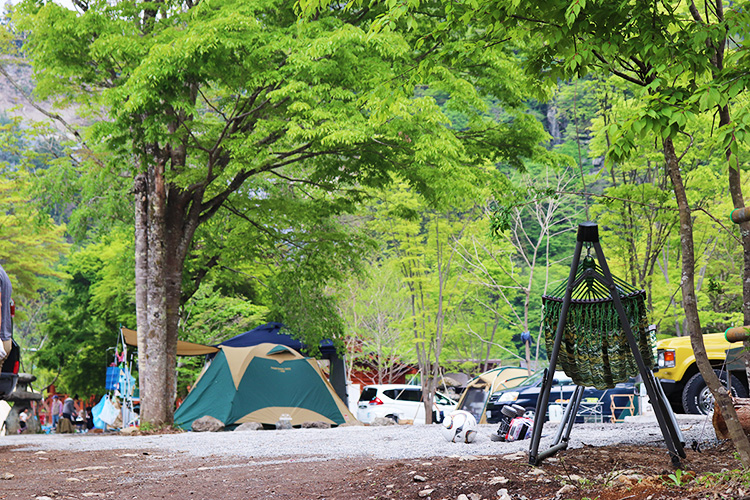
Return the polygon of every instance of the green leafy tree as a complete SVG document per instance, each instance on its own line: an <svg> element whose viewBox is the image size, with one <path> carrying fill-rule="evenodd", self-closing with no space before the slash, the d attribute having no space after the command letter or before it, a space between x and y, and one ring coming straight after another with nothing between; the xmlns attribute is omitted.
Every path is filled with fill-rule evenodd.
<svg viewBox="0 0 750 500"><path fill-rule="evenodd" d="M464 210L457 210L455 201L452 208L443 210L427 207L417 194L411 191L403 181L397 187L382 197L381 202L371 207L373 211L372 221L368 225L375 238L384 241L383 252L390 256L400 273L404 287L403 295L408 305L408 315L402 319L401 331L410 336L419 370L426 414L429 422L431 418L432 404L437 384L441 375L440 364L444 343L456 326L456 310L462 305L465 289L459 278L461 270L460 259L453 244L461 236L477 215L477 209L464 198Z"/></svg>
<svg viewBox="0 0 750 500"><path fill-rule="evenodd" d="M478 223L478 229L468 234L457 243L467 276L466 280L478 285L482 292L473 299L489 314L491 335L487 342L487 357L496 332L500 329L508 339L523 332L536 333L536 348L533 364L530 345L525 346L523 356L529 369L538 362L541 336L543 332L541 318L541 298L558 276L560 269L556 261L569 259L569 250L562 254L555 246L563 247L574 226L571 221L577 217L576 199L566 193L577 177L570 169L557 169L532 165L528 173L517 175L522 186L503 200L507 229L490 236L489 227ZM493 204L496 214L500 205L499 200ZM487 317L486 313L478 317Z"/></svg>
<svg viewBox="0 0 750 500"><path fill-rule="evenodd" d="M703 346L695 286L695 258L692 207L687 195L680 166L684 151L692 145L689 126L691 117L699 113L717 113L719 117L717 136L727 163L729 189L735 207L743 207L739 166L733 158L746 134L749 121L743 118L732 122L730 105L747 86L747 56L744 50L744 39L750 22L745 5L717 2L659 3L552 1L528 3L500 0L489 0L467 4L443 3L445 21L432 37L449 38L454 31L470 26L483 34L466 51L470 57L484 46L517 37L528 43L526 70L550 83L593 72L617 76L634 85L634 90L644 104L641 114L626 123L609 125L614 138L607 157L618 162L633 154L637 137L652 137L660 147L679 211L682 270L681 286L683 307L698 366L727 421L731 436L745 465L750 465L750 444L740 427L728 393L713 372ZM389 29L433 3L414 2L406 4L391 0L385 2L390 11L380 19L379 27ZM750 276L750 230L747 221L743 227L744 274ZM746 322L750 311L750 280L745 279L743 293ZM302 3L308 9L318 8L321 2L311 1Z"/></svg>
<svg viewBox="0 0 750 500"><path fill-rule="evenodd" d="M637 95L646 103L640 115L621 125L612 124L609 131L616 137L607 153L612 160L619 161L633 154L636 137L649 136L659 141L679 212L682 270L681 286L683 306L698 366L728 423L731 434L744 463L750 464L750 445L739 425L727 391L719 382L705 354L696 297L694 274L696 265L692 211L680 166L686 149L691 146L689 129L691 117L700 112L718 110L720 116L720 133L727 157L732 155L734 137L745 132L742 127L729 127L727 102L732 96L729 88L722 96L710 79L720 77L724 67L727 34L732 27L732 15L742 20L745 15L741 9L729 10L729 20L725 17L723 3L712 11L713 21L704 19L696 4L691 2L686 6L676 4L665 10L658 4L629 4L625 2L603 4L578 2L571 4L553 1L541 5L504 3L500 16L514 20L547 43L533 51L528 68L552 79L601 70L634 84ZM730 165L729 187L736 205L742 206L738 168ZM746 246L746 255L750 256L750 246Z"/></svg>
<svg viewBox="0 0 750 500"><path fill-rule="evenodd" d="M405 286L396 262L379 252L370 261L370 269L366 276L350 280L340 294L340 314L345 323L347 364L350 372L355 366L367 369L372 384L395 383L412 368L407 362L414 359L414 344L409 341L410 333L405 326L410 313Z"/></svg>
<svg viewBox="0 0 750 500"><path fill-rule="evenodd" d="M33 131L24 131L17 120L9 120L0 127L0 152L4 153L0 166L2 174L0 181L0 197L3 207L0 213L0 259L13 284L13 299L16 305L16 316L14 320L14 337L23 348L35 348L39 346L40 338L37 327L44 318L44 311L52 293L58 289L60 280L66 274L58 269L58 264L70 247L64 240L65 225L56 223L48 214L41 210L34 180L39 171L45 167L49 157ZM23 369L31 368L22 357Z"/></svg>
<svg viewBox="0 0 750 500"><path fill-rule="evenodd" d="M39 367L57 374L56 383L58 390L85 395L105 393L105 369L114 359L114 349L117 345L120 326L134 324L134 299L132 287L132 244L126 234L119 232L99 243L89 245L72 254L63 269L69 277L50 306L46 320L41 326L43 340L34 360Z"/></svg>
<svg viewBox="0 0 750 500"><path fill-rule="evenodd" d="M400 85L423 54L413 53L406 37L396 33L366 34L378 9L345 9L340 5L308 22L299 24L291 3L213 0L194 4L105 2L80 3L78 13L51 3L22 2L13 20L25 33L24 51L34 66L37 96L82 104L81 112L94 123L82 134L78 158L94 160L88 168L129 173L134 185L136 299L143 422L171 423L176 382L174 366L183 277L196 232L231 200L250 201L265 198L268 184L302 191L308 186L333 193L352 188L344 196L355 200L361 187L382 187L390 182L389 172L396 171L424 196L434 197L454 184L475 182L470 168L498 158L516 165L537 146L539 129L521 113L500 124L470 109L484 107L470 83L442 64L431 64L431 81L441 82L443 89L461 97L455 102L469 110L468 127L461 135L447 127L447 120L432 98L414 98L413 86ZM277 296L287 298L289 309L302 310L298 297L328 313L335 310L312 276L292 266L279 275ZM490 50L476 80L502 98L500 85L485 71L496 63ZM423 22L438 22L431 16L422 16ZM296 293L282 293L287 286Z"/></svg>

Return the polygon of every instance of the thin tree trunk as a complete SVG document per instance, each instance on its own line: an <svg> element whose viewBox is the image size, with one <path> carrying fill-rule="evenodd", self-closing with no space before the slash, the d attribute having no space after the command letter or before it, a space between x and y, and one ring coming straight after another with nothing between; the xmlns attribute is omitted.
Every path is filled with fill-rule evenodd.
<svg viewBox="0 0 750 500"><path fill-rule="evenodd" d="M137 342L139 346L138 353L139 378L143 381L139 384L141 399L149 400L149 386L143 383L146 377L145 373L148 365L148 344L147 340L148 318L147 312L148 304L148 186L146 174L140 173L134 178L135 216L135 290L136 312Z"/></svg>
<svg viewBox="0 0 750 500"><path fill-rule="evenodd" d="M750 467L750 444L740 424L728 390L722 385L709 362L703 342L694 283L695 275L694 243L691 213L680 171L678 161L672 140L668 138L663 141L664 155L678 205L680 222L680 236L682 255L682 271L681 286L687 329L690 335L697 366L703 378L714 397L719 410L724 418L731 438L744 465Z"/></svg>

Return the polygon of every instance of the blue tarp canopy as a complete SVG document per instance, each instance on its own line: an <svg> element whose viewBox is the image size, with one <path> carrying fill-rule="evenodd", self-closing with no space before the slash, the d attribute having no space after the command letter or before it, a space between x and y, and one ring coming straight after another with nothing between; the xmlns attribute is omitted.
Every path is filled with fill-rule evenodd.
<svg viewBox="0 0 750 500"><path fill-rule="evenodd" d="M221 343L216 345L216 347L222 346L235 347L247 347L265 343L280 344L301 352L306 351L306 346L298 340L291 337L291 335L280 332L284 327L283 323L272 322L260 326L231 338ZM319 348L323 356L335 354L335 348L331 340L325 340L320 343Z"/></svg>

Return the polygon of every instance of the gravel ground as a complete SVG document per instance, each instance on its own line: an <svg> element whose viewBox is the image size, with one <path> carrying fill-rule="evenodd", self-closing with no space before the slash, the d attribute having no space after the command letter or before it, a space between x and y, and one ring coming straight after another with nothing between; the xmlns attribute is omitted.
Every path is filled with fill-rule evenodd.
<svg viewBox="0 0 750 500"><path fill-rule="evenodd" d="M480 425L477 441L470 444L449 443L442 436L438 425L400 426L355 426L330 429L303 429L236 432L163 434L142 436L111 434L34 435L17 435L0 437L0 450L7 445L22 446L22 450L90 451L124 449L146 449L185 453L195 457L217 456L259 458L294 458L299 461L315 461L341 458L396 459L409 459L425 457L479 455L500 455L528 449L529 440L510 443L491 442L490 435L497 430L497 425ZM577 448L585 445L602 446L617 444L656 445L664 442L656 420L636 416L635 421L616 424L575 424L572 430L570 448ZM713 427L708 417L679 415L678 421L688 446L694 441L701 443L716 443ZM544 429L540 450L546 450L555 435L557 425L548 423Z"/></svg>

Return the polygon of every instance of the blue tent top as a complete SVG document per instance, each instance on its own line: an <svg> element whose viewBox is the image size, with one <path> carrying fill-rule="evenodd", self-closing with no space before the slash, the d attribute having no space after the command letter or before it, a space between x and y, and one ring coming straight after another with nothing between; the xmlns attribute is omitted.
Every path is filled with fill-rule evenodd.
<svg viewBox="0 0 750 500"><path fill-rule="evenodd" d="M215 346L217 347L221 346L236 347L245 347L257 345L263 343L270 343L283 345L291 348L295 350L304 352L305 346L302 342L281 331L284 327L283 323L272 322L257 327L252 330L242 333L223 342ZM321 342L319 347L322 355L335 354L335 348L331 340L325 340Z"/></svg>

